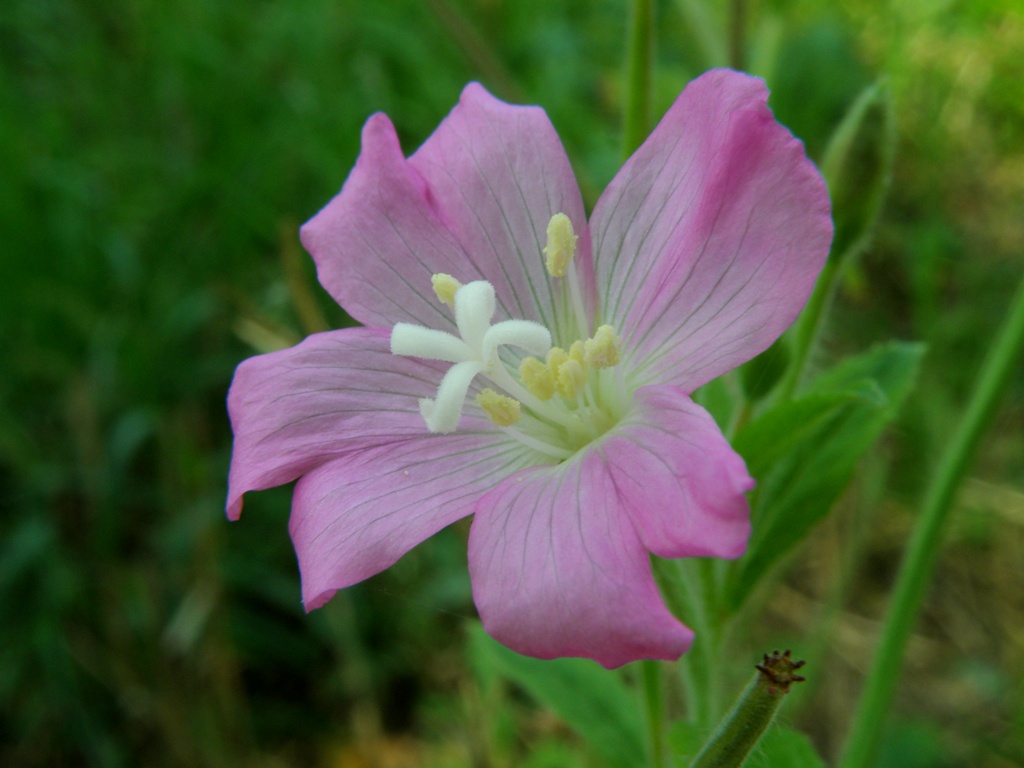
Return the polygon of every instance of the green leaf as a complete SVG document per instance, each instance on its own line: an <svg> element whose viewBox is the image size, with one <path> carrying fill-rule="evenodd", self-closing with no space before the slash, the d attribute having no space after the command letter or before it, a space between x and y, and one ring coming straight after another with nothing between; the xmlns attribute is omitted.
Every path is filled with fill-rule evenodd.
<svg viewBox="0 0 1024 768"><path fill-rule="evenodd" d="M853 103L831 137L821 162L821 169L829 188L836 226L831 259L841 266L862 252L869 244L890 183L895 153L896 134L891 95L883 80L866 88Z"/></svg>
<svg viewBox="0 0 1024 768"><path fill-rule="evenodd" d="M758 481L752 510L754 529L746 555L736 564L728 593L730 606L737 609L756 584L777 561L807 535L827 513L851 478L857 463L899 411L915 380L923 349L922 345L895 342L875 347L842 363L822 376L798 399L778 404L740 431L733 443Z"/></svg>
<svg viewBox="0 0 1024 768"><path fill-rule="evenodd" d="M749 472L756 478L764 478L782 459L818 435L821 425L836 414L841 408L859 399L878 401L877 386L867 385L860 391L832 393L817 393L777 405L739 432L734 441L734 448L746 461Z"/></svg>
<svg viewBox="0 0 1024 768"><path fill-rule="evenodd" d="M805 309L788 336L793 342L793 362L783 380L782 389L788 399L800 386L808 353L813 347L832 296L838 284L843 281L849 286L855 286L860 276L856 269L856 259L869 245L886 196L892 173L895 151L895 128L891 95L883 83L879 82L862 92L831 137L821 165L830 193L835 229L829 255Z"/></svg>
<svg viewBox="0 0 1024 768"><path fill-rule="evenodd" d="M738 372L743 391L748 401L755 402L766 396L782 378L785 373L791 357L788 347L781 337L762 353L755 357L739 368Z"/></svg>
<svg viewBox="0 0 1024 768"><path fill-rule="evenodd" d="M646 755L644 731L638 698L622 681L619 676L588 660L563 658L545 661L523 656L512 651L490 638L479 624L472 624L469 631L469 647L478 672L486 681L496 675L515 683L541 704L551 709L611 766L631 767L645 763Z"/></svg>
<svg viewBox="0 0 1024 768"><path fill-rule="evenodd" d="M730 386L730 376L721 376L709 382L700 388L694 395L694 400L702 407L709 412L723 431L727 429L735 414L740 394L735 386Z"/></svg>
<svg viewBox="0 0 1024 768"><path fill-rule="evenodd" d="M774 725L765 735L755 751L749 758L747 765L751 768L826 768L826 764L816 751L806 736L794 730L782 726Z"/></svg>

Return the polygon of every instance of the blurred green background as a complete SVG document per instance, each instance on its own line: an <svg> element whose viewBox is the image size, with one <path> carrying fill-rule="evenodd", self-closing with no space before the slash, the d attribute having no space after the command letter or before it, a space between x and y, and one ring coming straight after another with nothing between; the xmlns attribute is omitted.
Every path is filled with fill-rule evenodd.
<svg viewBox="0 0 1024 768"><path fill-rule="evenodd" d="M6 0L0 8L0 697L0 764L15 766L586 766L599 764L568 729L514 688L484 688L465 652L465 620L474 616L465 566L465 525L443 532L382 575L345 592L309 617L301 609L296 566L287 533L288 488L253 495L242 522L228 525L222 513L231 436L223 401L234 366L244 358L348 321L318 286L295 232L340 187L357 155L360 125L376 109L389 113L410 153L450 110L467 80L480 80L502 99L543 105L561 133L590 205L621 163L625 2L577 0ZM804 644L815 630L853 523L869 515L864 551L813 689L786 711L826 755L835 754L858 689L922 484L955 424L978 365L1024 270L1024 13L1020 0L749 0L740 37L745 67L769 80L775 112L819 159L831 133L859 92L884 75L895 104L897 151L889 198L871 246L845 280L816 358L819 365L893 336L928 342L925 372L898 425L867 459L836 513L808 542L748 635L754 652ZM910 648L882 766L1014 766L1024 761L1024 377L1020 368L960 498L932 593ZM657 4L656 105L659 115L695 74L730 61L726 4L663 0ZM756 655L735 660L743 677Z"/></svg>

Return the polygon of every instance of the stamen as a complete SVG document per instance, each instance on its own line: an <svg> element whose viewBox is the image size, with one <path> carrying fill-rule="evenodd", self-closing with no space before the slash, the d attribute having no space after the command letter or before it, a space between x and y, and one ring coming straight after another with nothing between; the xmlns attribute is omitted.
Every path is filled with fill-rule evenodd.
<svg viewBox="0 0 1024 768"><path fill-rule="evenodd" d="M578 236L574 234L572 223L568 216L563 213L557 213L550 219L547 229L547 244L543 251L546 256L546 269L554 277L561 277L565 275L574 254Z"/></svg>
<svg viewBox="0 0 1024 768"><path fill-rule="evenodd" d="M584 343L579 340L575 340L568 350L569 358L574 360L582 366L585 366Z"/></svg>
<svg viewBox="0 0 1024 768"><path fill-rule="evenodd" d="M555 380L550 369L536 357L526 357L521 362L519 368L519 376L527 390L542 401L550 400L555 391Z"/></svg>
<svg viewBox="0 0 1024 768"><path fill-rule="evenodd" d="M589 334L590 328L585 309L578 277L576 270L572 263L575 253L578 237L574 232L571 220L563 213L557 213L550 219L547 229L547 243L543 251L546 257L545 266L551 277L567 277L564 288L568 301L574 312L579 334Z"/></svg>
<svg viewBox="0 0 1024 768"><path fill-rule="evenodd" d="M578 276L576 270L568 270L567 283L569 298L577 321L578 331L581 335L589 335L590 329L590 325L584 305Z"/></svg>
<svg viewBox="0 0 1024 768"><path fill-rule="evenodd" d="M568 458L573 455L572 451L551 444L545 441L537 439L525 434L519 430L511 427L507 427L502 430L521 443L543 454L560 460Z"/></svg>
<svg viewBox="0 0 1024 768"><path fill-rule="evenodd" d="M519 421L521 414L521 403L513 398L500 394L489 388L485 388L477 396L476 401L496 426L508 427Z"/></svg>
<svg viewBox="0 0 1024 768"><path fill-rule="evenodd" d="M600 326L591 338L578 276L571 263L577 239L567 216L556 213L548 227L547 266L553 277L568 276L562 288L574 307L577 331L582 336L567 348L553 347L550 331L539 323L513 318L492 324L497 302L493 285L480 279L464 285L450 275L439 273L432 276L432 286L439 300L453 309L457 334L400 322L392 330L390 345L393 354L445 361L452 364L439 383L436 397L420 399L420 412L432 433L450 433L457 429L469 389L477 375L489 380L497 389L484 388L475 400L493 423L514 439L540 453L556 459L567 459L582 445L606 432L623 414L629 396L620 365L621 342L611 325ZM525 353L516 369L515 356L500 351L505 346L517 347ZM525 432L511 427L527 416ZM557 391L560 400L551 402Z"/></svg>
<svg viewBox="0 0 1024 768"><path fill-rule="evenodd" d="M584 359L586 364L596 369L601 369L615 366L619 363L621 356L621 342L612 326L607 324L599 327L593 338L587 340L584 345Z"/></svg>
<svg viewBox="0 0 1024 768"><path fill-rule="evenodd" d="M499 365L487 374L490 379L529 408L537 417L568 428L575 426L577 419L563 408L544 402L532 394L521 384L515 380L503 365Z"/></svg>
<svg viewBox="0 0 1024 768"><path fill-rule="evenodd" d="M585 375L583 367L575 360L570 358L558 368L557 381L557 388L560 394L567 399L571 400L577 398L577 392L583 387L585 380Z"/></svg>
<svg viewBox="0 0 1024 768"><path fill-rule="evenodd" d="M438 273L431 276L431 281L434 292L440 302L453 309L455 305L455 294L458 289L462 287L462 283L450 275L445 273Z"/></svg>
<svg viewBox="0 0 1024 768"><path fill-rule="evenodd" d="M547 364L553 375L557 380L558 370L569 358L565 350L560 347L552 347L547 354L546 358Z"/></svg>

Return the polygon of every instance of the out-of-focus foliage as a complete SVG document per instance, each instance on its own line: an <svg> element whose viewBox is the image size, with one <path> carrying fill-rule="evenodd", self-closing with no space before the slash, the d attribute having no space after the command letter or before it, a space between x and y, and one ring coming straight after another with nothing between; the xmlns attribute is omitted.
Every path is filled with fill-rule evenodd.
<svg viewBox="0 0 1024 768"><path fill-rule="evenodd" d="M620 162L624 2L572 0L288 0L7 0L0 11L0 663L0 765L433 765L594 765L562 723L511 690L477 681L465 657L464 618L473 615L465 566L465 526L455 526L367 584L350 589L310 617L303 613L286 525L288 489L254 495L240 524L227 525L222 512L230 436L223 400L234 366L243 358L348 320L319 290L295 230L337 191L357 154L360 126L375 109L389 112L409 152L428 135L473 78L508 100L543 104L564 139L591 205ZM839 629L817 660L822 673L794 715L825 755L834 752L867 652L909 518L907 508L948 434L1024 264L1024 58L1024 12L1010 0L978 2L749 2L742 42L748 68L768 78L774 110L818 158L857 95L883 74L892 92L899 141L889 199L872 243L846 274L819 363L895 336L926 341L925 372L898 429L866 464L840 515L815 536L750 637L754 653ZM1004 766L1024 762L1024 582L1018 577L1024 541L1024 382L1018 380L963 496L946 559L911 654L885 765L907 765L905 753L947 755L951 765ZM691 76L727 60L725 3L659 2L656 106L663 111ZM825 597L836 583L853 599L847 612L831 610Z"/></svg>

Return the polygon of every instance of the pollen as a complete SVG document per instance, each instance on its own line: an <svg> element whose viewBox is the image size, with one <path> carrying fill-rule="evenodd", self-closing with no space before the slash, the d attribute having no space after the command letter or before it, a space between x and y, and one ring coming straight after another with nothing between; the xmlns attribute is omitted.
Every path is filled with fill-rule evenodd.
<svg viewBox="0 0 1024 768"><path fill-rule="evenodd" d="M586 366L585 355L585 349L584 342L577 340L573 342L568 351L569 358L575 361L584 367Z"/></svg>
<svg viewBox="0 0 1024 768"><path fill-rule="evenodd" d="M554 277L561 277L565 275L574 255L578 237L575 233L569 217L563 213L557 213L550 219L547 229L547 244L543 251L546 257L546 270Z"/></svg>
<svg viewBox="0 0 1024 768"><path fill-rule="evenodd" d="M557 376L558 370L561 365L570 358L564 349L560 347L552 347L547 354L546 359L547 364L553 375Z"/></svg>
<svg viewBox="0 0 1024 768"><path fill-rule="evenodd" d="M601 369L615 366L620 362L621 352L621 341L612 326L607 324L599 327L593 338L587 340L584 345L583 355L586 364L595 369Z"/></svg>
<svg viewBox="0 0 1024 768"><path fill-rule="evenodd" d="M519 421L521 414L521 403L513 398L500 394L490 388L485 388L476 397L477 402L496 426L503 427L508 427Z"/></svg>
<svg viewBox="0 0 1024 768"><path fill-rule="evenodd" d="M446 273L438 273L431 276L431 281L434 292L440 302L453 309L455 304L455 293L462 285L457 279Z"/></svg>
<svg viewBox="0 0 1024 768"><path fill-rule="evenodd" d="M556 390L563 398L574 399L578 390L582 387L585 379L585 370L582 358L583 350L583 345L576 341L570 348L569 353L560 347L553 347L547 354L547 366L553 378Z"/></svg>
<svg viewBox="0 0 1024 768"><path fill-rule="evenodd" d="M570 400L576 398L578 391L584 386L585 380L585 371L582 365L575 360L570 358L563 363L559 368L557 374L557 388L560 394L565 398Z"/></svg>
<svg viewBox="0 0 1024 768"><path fill-rule="evenodd" d="M523 384L529 392L541 400L546 401L553 397L555 390L555 378L550 368L538 359L534 357L528 357L523 359L519 367L519 375Z"/></svg>

